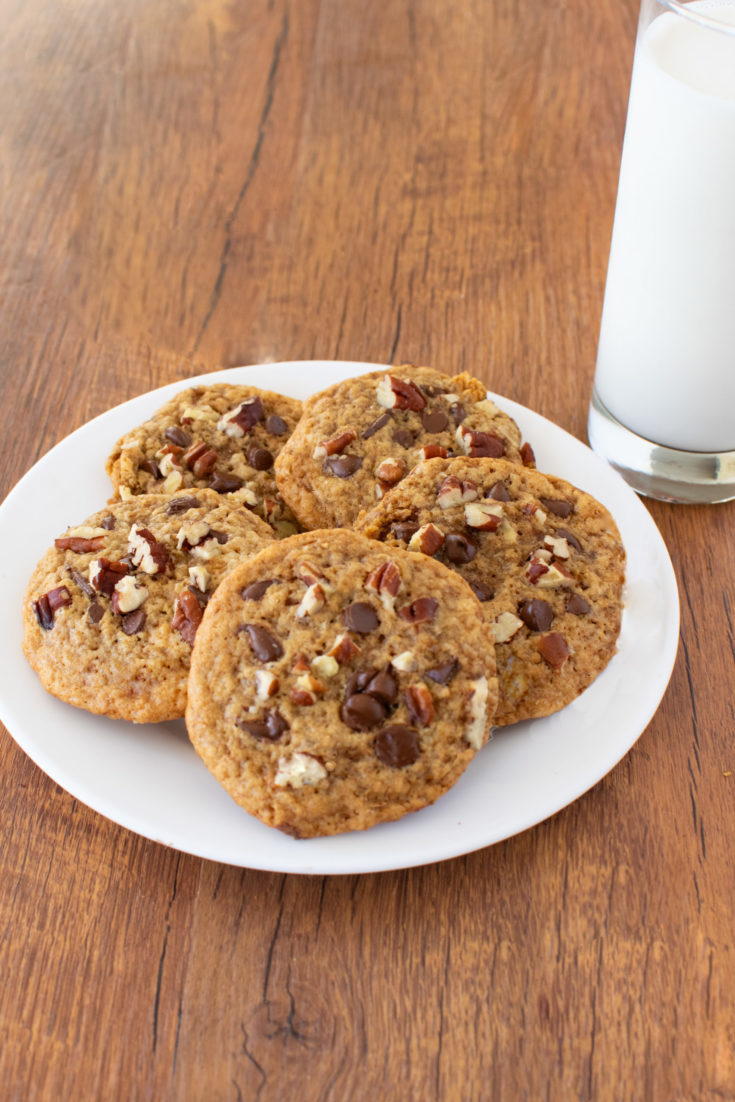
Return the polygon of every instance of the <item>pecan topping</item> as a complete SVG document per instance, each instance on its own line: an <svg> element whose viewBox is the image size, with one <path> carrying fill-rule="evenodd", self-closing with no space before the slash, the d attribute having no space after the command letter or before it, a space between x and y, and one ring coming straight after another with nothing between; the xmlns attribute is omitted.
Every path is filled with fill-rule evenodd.
<svg viewBox="0 0 735 1102"><path fill-rule="evenodd" d="M340 478L347 478L351 476L362 467L363 459L359 456L351 454L328 456L324 461L323 468L333 475Z"/></svg>
<svg viewBox="0 0 735 1102"><path fill-rule="evenodd" d="M295 613L296 619L303 619L319 609L325 604L325 593L321 585L317 583L308 587Z"/></svg>
<svg viewBox="0 0 735 1102"><path fill-rule="evenodd" d="M465 522L470 527L485 531L497 531L503 518L503 512L502 505L489 500L485 500L471 502L465 506Z"/></svg>
<svg viewBox="0 0 735 1102"><path fill-rule="evenodd" d="M385 728L374 737L373 744L374 752L381 762L389 767L400 768L413 764L420 755L420 742L418 733L414 728L401 724L394 724Z"/></svg>
<svg viewBox="0 0 735 1102"><path fill-rule="evenodd" d="M298 678L295 685L290 691L290 698L293 703L302 706L310 706L316 703L317 695L324 693L326 690L326 686L316 678L307 673Z"/></svg>
<svg viewBox="0 0 735 1102"><path fill-rule="evenodd" d="M271 741L277 740L288 728L288 724L280 713L276 710L271 710L264 713L259 720L243 718L237 721L237 726L244 731L257 739Z"/></svg>
<svg viewBox="0 0 735 1102"><path fill-rule="evenodd" d="M436 614L439 604L436 599L429 597L420 597L410 604L398 610L398 616L403 619L415 624L432 621Z"/></svg>
<svg viewBox="0 0 735 1102"><path fill-rule="evenodd" d="M425 685L418 683L408 687L404 695L404 699L411 721L419 727L425 727L430 725L434 718L435 714L434 701L431 693Z"/></svg>
<svg viewBox="0 0 735 1102"><path fill-rule="evenodd" d="M275 786L282 787L289 786L295 788L300 788L306 785L317 784L328 776L328 772L322 762L316 756L303 752L297 751L289 758L280 758L276 775L273 782Z"/></svg>
<svg viewBox="0 0 735 1102"><path fill-rule="evenodd" d="M435 444L430 444L422 447L419 452L419 456L421 460L426 460L439 457L445 459L448 455L448 449L442 446Z"/></svg>
<svg viewBox="0 0 735 1102"><path fill-rule="evenodd" d="M431 522L420 527L413 535L408 544L408 550L413 551L420 552L428 556L433 556L445 542L445 537L443 532Z"/></svg>
<svg viewBox="0 0 735 1102"><path fill-rule="evenodd" d="M283 653L283 649L278 639L266 628L260 625L246 624L240 629L246 633L251 647L257 659L262 662L268 662L273 661L281 657Z"/></svg>
<svg viewBox="0 0 735 1102"><path fill-rule="evenodd" d="M85 553L99 550L104 545L104 537L87 538L79 536L66 536L55 539L54 543L56 548L60 550L70 550L77 553Z"/></svg>
<svg viewBox="0 0 735 1102"><path fill-rule="evenodd" d="M544 538L544 545L550 549L555 558L560 559L568 559L570 554L568 541L563 537L559 536L555 537L547 534Z"/></svg>
<svg viewBox="0 0 735 1102"><path fill-rule="evenodd" d="M179 594L175 603L174 614L171 623L172 628L178 631L185 642L193 644L197 629L202 619L203 613L202 607L196 597L190 590L186 589Z"/></svg>
<svg viewBox="0 0 735 1102"><path fill-rule="evenodd" d="M279 685L279 680L273 673L267 670L257 670L255 674L256 692L258 699L265 700L274 695L278 691Z"/></svg>
<svg viewBox="0 0 735 1102"><path fill-rule="evenodd" d="M320 441L316 446L313 453L313 459L319 459L340 453L356 438L356 434L352 429L347 429L336 434L327 440Z"/></svg>
<svg viewBox="0 0 735 1102"><path fill-rule="evenodd" d="M536 464L534 452L532 447L527 441L521 445L520 451L521 459L524 466L534 468Z"/></svg>
<svg viewBox="0 0 735 1102"><path fill-rule="evenodd" d="M389 485L393 485L402 479L405 473L405 465L404 460L388 457L379 464L375 471L375 475L380 481Z"/></svg>
<svg viewBox="0 0 735 1102"><path fill-rule="evenodd" d="M387 374L377 386L377 400L381 406L388 409L393 408L417 411L423 409L426 405L426 399L417 385L409 380L403 380Z"/></svg>
<svg viewBox="0 0 735 1102"><path fill-rule="evenodd" d="M89 579L91 584L97 592L110 596L122 576L129 573L129 567L127 563L120 561L111 561L102 557L90 563L89 570Z"/></svg>
<svg viewBox="0 0 735 1102"><path fill-rule="evenodd" d="M379 625L379 617L373 606L366 602L354 602L343 611L343 621L347 629L362 634L366 634L376 629Z"/></svg>
<svg viewBox="0 0 735 1102"><path fill-rule="evenodd" d="M437 503L443 510L459 504L463 504L475 500L478 496L478 488L472 481L462 481L453 475L447 475L439 486L437 493Z"/></svg>
<svg viewBox="0 0 735 1102"><path fill-rule="evenodd" d="M246 400L238 407L222 416L217 423L217 429L233 437L239 437L250 431L264 416L264 410L261 398L257 396Z"/></svg>
<svg viewBox="0 0 735 1102"><path fill-rule="evenodd" d="M209 448L202 453L191 463L192 471L196 478L204 479L213 471L218 459L218 453L213 449Z"/></svg>
<svg viewBox="0 0 735 1102"><path fill-rule="evenodd" d="M354 657L359 654L361 650L347 633L342 633L337 638L331 649L329 650L328 655L334 657L339 664L343 665L347 663Z"/></svg>
<svg viewBox="0 0 735 1102"><path fill-rule="evenodd" d="M53 589L42 595L33 604L34 613L41 627L45 630L50 630L54 624L55 613L61 608L71 605L72 599L67 587L62 585Z"/></svg>
<svg viewBox="0 0 735 1102"><path fill-rule="evenodd" d="M570 650L566 641L562 635L556 632L554 632L541 636L538 642L538 647L539 651L548 664L554 668L558 669L562 667L570 655Z"/></svg>
<svg viewBox="0 0 735 1102"><path fill-rule="evenodd" d="M381 428L391 420L391 415L387 412L385 412L372 422L362 433L362 439L368 439L374 435Z"/></svg>
<svg viewBox="0 0 735 1102"><path fill-rule="evenodd" d="M500 458L506 454L506 444L496 433L469 430L460 425L457 431L457 437L465 453L471 458L482 457Z"/></svg>
<svg viewBox="0 0 735 1102"><path fill-rule="evenodd" d="M493 625L493 638L496 645L508 642L523 626L523 621L512 613L507 610L498 616Z"/></svg>
<svg viewBox="0 0 735 1102"><path fill-rule="evenodd" d="M295 567L295 573L304 584L308 586L312 586L318 582L322 584L324 589L328 588L324 584L326 580L326 576L319 567L307 560L303 560Z"/></svg>
<svg viewBox="0 0 735 1102"><path fill-rule="evenodd" d="M541 599L533 598L520 603L518 607L518 614L523 621L530 630L543 632L548 631L554 618L553 609L547 601Z"/></svg>
<svg viewBox="0 0 735 1102"><path fill-rule="evenodd" d="M128 552L132 557L132 565L138 567L148 574L166 573L172 561L164 545L158 542L152 532L146 528L139 528L136 524L132 524L128 539Z"/></svg>
<svg viewBox="0 0 735 1102"><path fill-rule="evenodd" d="M111 605L113 612L122 615L134 611L144 603L148 596L148 590L141 586L137 585L135 579L129 575L124 575L116 584L111 596Z"/></svg>
<svg viewBox="0 0 735 1102"><path fill-rule="evenodd" d="M365 580L365 588L373 591L379 594L385 608L389 611L393 608L394 599L401 587L402 581L399 569L392 560L387 560L372 571Z"/></svg>

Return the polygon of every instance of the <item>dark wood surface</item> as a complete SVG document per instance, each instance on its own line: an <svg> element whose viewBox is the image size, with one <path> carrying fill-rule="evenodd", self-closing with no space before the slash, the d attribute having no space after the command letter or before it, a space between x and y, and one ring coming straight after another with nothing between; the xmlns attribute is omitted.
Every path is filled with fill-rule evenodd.
<svg viewBox="0 0 735 1102"><path fill-rule="evenodd" d="M150 388L222 366L295 359L408 360L469 371L585 439L638 4L518 0L179 0L0 0L2 266L0 272L0 497L53 444L100 411ZM188 857L128 833L69 797L0 732L1 1095L6 1099L459 1100L718 1100L735 1098L733 619L735 615L735 514L732 505L698 508L648 503L673 558L682 596L681 646L670 688L654 720L622 763L588 794L535 829L471 856L413 870L365 876L297 877L241 870Z"/></svg>

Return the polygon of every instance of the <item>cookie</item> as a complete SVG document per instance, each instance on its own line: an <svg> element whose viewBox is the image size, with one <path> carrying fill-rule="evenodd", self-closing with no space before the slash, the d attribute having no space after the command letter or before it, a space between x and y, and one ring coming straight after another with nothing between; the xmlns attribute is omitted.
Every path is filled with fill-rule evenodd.
<svg viewBox="0 0 735 1102"><path fill-rule="evenodd" d="M517 463L523 462L520 433L514 421L487 398L484 384L465 373L452 377L428 367L405 365L355 377L334 385L307 400L298 427L275 461L276 478L282 495L305 528L351 527L360 512L369 508L416 465L427 458L459 454L503 456ZM528 447L523 454L530 460Z"/></svg>
<svg viewBox="0 0 735 1102"><path fill-rule="evenodd" d="M301 839L366 828L431 804L457 780L487 738L497 693L494 657L478 602L466 585L441 564L386 547L345 529L299 534L268 548L229 574L208 606L194 646L186 720L190 739L206 765L238 803L265 823Z"/></svg>
<svg viewBox="0 0 735 1102"><path fill-rule="evenodd" d="M60 536L39 563L29 583L24 603L24 653L46 689L64 701L92 712L139 722L155 722L183 716L192 644L207 601L229 569L276 540L273 531L260 519L209 489L186 495L143 495L125 503L115 503Z"/></svg>
<svg viewBox="0 0 735 1102"><path fill-rule="evenodd" d="M116 496L123 500L145 493L172 493L184 490L209 488L239 501L269 523L280 537L299 531L298 524L278 493L273 468L276 457L294 429L301 415L301 402L283 395L250 387L223 383L186 389L167 402L147 421L122 437L107 460L107 471L113 482Z"/></svg>
<svg viewBox="0 0 735 1102"><path fill-rule="evenodd" d="M494 723L501 725L549 714L564 707L588 686L612 658L620 628L625 554L617 528L609 512L597 500L561 479L498 459L431 460L418 468L359 521L362 533L384 542L390 552L399 547L426 554L452 568L469 583L480 602L495 639L500 698Z"/></svg>

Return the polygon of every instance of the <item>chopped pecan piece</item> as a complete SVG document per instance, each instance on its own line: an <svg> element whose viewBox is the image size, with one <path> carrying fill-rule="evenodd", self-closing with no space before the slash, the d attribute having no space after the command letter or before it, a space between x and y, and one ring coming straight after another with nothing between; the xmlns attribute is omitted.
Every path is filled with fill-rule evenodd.
<svg viewBox="0 0 735 1102"><path fill-rule="evenodd" d="M420 552L428 556L433 556L441 547L445 541L445 535L439 528L432 523L427 523L419 528L413 535L408 544L408 550L413 551Z"/></svg>
<svg viewBox="0 0 735 1102"><path fill-rule="evenodd" d="M217 422L217 429L232 437L240 437L251 430L264 416L264 409L261 398L257 396L246 400L237 407L224 415Z"/></svg>
<svg viewBox="0 0 735 1102"><path fill-rule="evenodd" d="M463 504L475 500L478 496L478 488L472 481L462 481L454 475L447 475L439 486L437 493L437 503L443 510L459 504Z"/></svg>
<svg viewBox="0 0 735 1102"><path fill-rule="evenodd" d="M274 674L267 670L257 670L255 674L256 692L258 699L264 700L274 695L278 691L279 685L279 680Z"/></svg>
<svg viewBox="0 0 735 1102"><path fill-rule="evenodd" d="M110 597L121 576L129 573L129 565L121 561L111 561L102 557L91 562L89 566L89 581L96 591Z"/></svg>
<svg viewBox="0 0 735 1102"><path fill-rule="evenodd" d="M403 380L386 374L377 387L377 400L382 407L388 409L393 408L416 411L423 409L427 404L426 399L417 385L409 380Z"/></svg>
<svg viewBox="0 0 735 1102"><path fill-rule="evenodd" d="M435 444L430 444L422 447L419 451L419 458L422 460L426 460L434 458L446 458L448 455L448 449L442 446Z"/></svg>
<svg viewBox="0 0 735 1102"><path fill-rule="evenodd" d="M464 452L471 458L482 457L500 458L506 454L506 444L496 433L471 430L461 426L457 430L456 436Z"/></svg>
<svg viewBox="0 0 735 1102"><path fill-rule="evenodd" d="M77 553L86 553L99 550L104 545L104 537L87 538L79 536L66 536L55 539L54 543L56 548L60 550L70 550Z"/></svg>
<svg viewBox="0 0 735 1102"><path fill-rule="evenodd" d="M329 650L328 655L335 658L340 665L346 664L361 652L361 648L359 648L348 633L342 633L337 638L331 649Z"/></svg>
<svg viewBox="0 0 735 1102"><path fill-rule="evenodd" d="M319 583L316 583L308 587L298 607L295 612L296 619L304 619L319 609L324 605L326 599L324 590Z"/></svg>
<svg viewBox="0 0 735 1102"><path fill-rule="evenodd" d="M53 589L42 595L33 603L34 612L41 627L47 631L53 627L55 614L59 609L72 604L72 599L67 587L62 585Z"/></svg>
<svg viewBox="0 0 735 1102"><path fill-rule="evenodd" d="M410 604L398 610L398 616L403 619L412 623L416 624L433 620L439 607L439 603L436 599L429 597L420 597Z"/></svg>
<svg viewBox="0 0 735 1102"><path fill-rule="evenodd" d="M535 455L532 447L529 442L524 442L521 447L520 450L521 459L524 466L531 468L535 468L536 464Z"/></svg>
<svg viewBox="0 0 735 1102"><path fill-rule="evenodd" d="M303 560L295 567L295 572L301 581L308 586L312 586L318 582L321 583L323 588L326 589L326 576L321 569L311 562L307 560Z"/></svg>
<svg viewBox="0 0 735 1102"><path fill-rule="evenodd" d="M405 473L405 462L402 460L388 457L379 464L375 471L376 477L383 483L390 485L394 485L402 479Z"/></svg>
<svg viewBox="0 0 735 1102"><path fill-rule="evenodd" d="M497 531L503 519L503 509L500 503L485 499L471 502L465 506L465 521L468 526L482 531Z"/></svg>
<svg viewBox="0 0 735 1102"><path fill-rule="evenodd" d="M555 632L541 636L538 642L538 649L542 656L549 665L556 669L560 669L568 659L571 653L568 645L562 634Z"/></svg>
<svg viewBox="0 0 735 1102"><path fill-rule="evenodd" d="M351 429L346 429L325 440L319 441L314 449L313 454L313 459L322 459L325 457L340 453L356 438L356 433Z"/></svg>
<svg viewBox="0 0 735 1102"><path fill-rule="evenodd" d="M493 624L493 636L495 644L501 644L509 641L523 626L523 621L512 613L507 610L499 615Z"/></svg>
<svg viewBox="0 0 735 1102"><path fill-rule="evenodd" d="M124 575L116 584L111 596L111 607L114 612L121 615L134 611L144 603L148 596L148 589L137 585L135 579L129 575Z"/></svg>
<svg viewBox="0 0 735 1102"><path fill-rule="evenodd" d="M411 721L418 726L423 727L429 726L434 719L435 715L434 701L431 692L425 685L418 683L408 687L404 694L404 699Z"/></svg>
<svg viewBox="0 0 735 1102"><path fill-rule="evenodd" d="M185 642L193 644L197 630L203 616L203 610L198 600L190 590L186 589L179 594L176 601L171 625L174 630L178 631Z"/></svg>
<svg viewBox="0 0 735 1102"><path fill-rule="evenodd" d="M132 557L132 564L149 574L166 573L171 565L171 560L168 552L164 545L157 541L152 532L146 528L140 528L134 523L131 527L128 539L128 552Z"/></svg>

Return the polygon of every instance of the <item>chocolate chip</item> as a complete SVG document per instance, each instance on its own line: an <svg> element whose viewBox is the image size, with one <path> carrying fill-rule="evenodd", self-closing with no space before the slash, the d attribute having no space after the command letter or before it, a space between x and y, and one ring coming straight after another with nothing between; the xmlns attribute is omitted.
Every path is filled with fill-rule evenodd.
<svg viewBox="0 0 735 1102"><path fill-rule="evenodd" d="M154 459L149 458L140 462L139 466L139 470L149 474L155 479L159 479L162 477L160 469L158 465Z"/></svg>
<svg viewBox="0 0 735 1102"><path fill-rule="evenodd" d="M451 533L446 536L443 549L448 560L454 564L459 565L468 563L474 559L477 551L477 548L473 541L461 534Z"/></svg>
<svg viewBox="0 0 735 1102"><path fill-rule="evenodd" d="M582 547L578 540L572 532L566 529L558 528L555 533L557 537L561 537L567 540L568 544L576 550L580 552L582 551Z"/></svg>
<svg viewBox="0 0 735 1102"><path fill-rule="evenodd" d="M491 488L487 496L495 500L507 502L511 500L510 495L503 481L497 481Z"/></svg>
<svg viewBox="0 0 735 1102"><path fill-rule="evenodd" d="M573 504L567 500L552 499L540 497L539 500L546 511L563 518L567 518L573 511Z"/></svg>
<svg viewBox="0 0 735 1102"><path fill-rule="evenodd" d="M209 484L209 488L218 493L230 493L235 491L243 485L243 479L233 474L220 472L215 470Z"/></svg>
<svg viewBox="0 0 735 1102"><path fill-rule="evenodd" d="M589 603L579 594L575 593L571 593L566 600L565 609L567 612L577 616L590 614L591 609Z"/></svg>
<svg viewBox="0 0 735 1102"><path fill-rule="evenodd" d="M486 602L492 600L495 592L485 585L476 581L466 579L473 592L480 602Z"/></svg>
<svg viewBox="0 0 735 1102"><path fill-rule="evenodd" d="M445 685L451 682L458 671L460 666L459 660L455 658L451 660L439 667L426 671L425 676L438 684Z"/></svg>
<svg viewBox="0 0 735 1102"><path fill-rule="evenodd" d="M376 611L371 604L364 602L354 602L343 611L343 623L348 629L361 634L366 634L376 629L379 625L379 618Z"/></svg>
<svg viewBox="0 0 735 1102"><path fill-rule="evenodd" d="M269 662L281 657L283 653L283 649L278 639L266 628L260 625L247 624L240 629L246 633L251 647L257 659L262 662Z"/></svg>
<svg viewBox="0 0 735 1102"><path fill-rule="evenodd" d="M436 599L428 597L422 597L416 599L411 605L405 606L398 610L397 614L400 618L413 623L419 623L433 620L439 605Z"/></svg>
<svg viewBox="0 0 735 1102"><path fill-rule="evenodd" d="M164 436L169 442L177 446L185 449L189 447L191 443L191 437L185 430L178 426L172 425L165 430Z"/></svg>
<svg viewBox="0 0 735 1102"><path fill-rule="evenodd" d="M426 410L422 416L422 424L426 432L431 433L439 433L445 430L449 424L449 418L442 410Z"/></svg>
<svg viewBox="0 0 735 1102"><path fill-rule="evenodd" d="M398 694L398 682L394 676L390 671L390 665L388 664L373 677L370 680L365 687L365 693L371 695L387 705L394 703Z"/></svg>
<svg viewBox="0 0 735 1102"><path fill-rule="evenodd" d="M340 478L346 478L352 476L355 472L361 468L363 461L361 457L351 454L335 454L326 458L323 465L325 470Z"/></svg>
<svg viewBox="0 0 735 1102"><path fill-rule="evenodd" d="M72 579L80 590L87 596L94 599L95 594L95 590L86 578L78 572L71 569L70 574Z"/></svg>
<svg viewBox="0 0 735 1102"><path fill-rule="evenodd" d="M228 533L217 530L211 529L207 535L207 539L215 538L220 546L227 543L229 539Z"/></svg>
<svg viewBox="0 0 735 1102"><path fill-rule="evenodd" d="M146 619L146 613L141 607L122 616L121 621L122 631L127 635L133 635L139 633L145 625Z"/></svg>
<svg viewBox="0 0 735 1102"><path fill-rule="evenodd" d="M356 692L362 692L365 688L376 672L373 668L369 670L360 670L353 673L348 680L345 687L345 697L349 696Z"/></svg>
<svg viewBox="0 0 735 1102"><path fill-rule="evenodd" d="M399 522L391 525L391 531L396 539L409 542L411 537L418 531L420 525L410 522Z"/></svg>
<svg viewBox="0 0 735 1102"><path fill-rule="evenodd" d="M261 447L251 447L247 454L248 462L255 470L262 471L268 470L273 466L274 458L272 454L268 449Z"/></svg>
<svg viewBox="0 0 735 1102"><path fill-rule="evenodd" d="M449 410L456 425L459 425L464 419L466 415L466 407L460 402L450 404Z"/></svg>
<svg viewBox="0 0 735 1102"><path fill-rule="evenodd" d="M401 768L414 763L420 757L420 745L418 733L414 728L401 724L394 724L385 728L374 737L373 744L375 754L383 764L395 768Z"/></svg>
<svg viewBox="0 0 735 1102"><path fill-rule="evenodd" d="M196 478L204 479L211 474L218 460L218 454L215 449L209 448L199 455L191 464L192 470Z"/></svg>
<svg viewBox="0 0 735 1102"><path fill-rule="evenodd" d="M205 608L208 603L211 595L203 592L196 587L190 585L186 587L190 593L194 596L202 608Z"/></svg>
<svg viewBox="0 0 735 1102"><path fill-rule="evenodd" d="M265 712L262 718L257 720L241 719L237 722L237 726L257 739L271 741L277 740L288 728L288 724L282 715L276 710Z"/></svg>
<svg viewBox="0 0 735 1102"><path fill-rule="evenodd" d="M404 429L399 429L393 433L392 439L402 447L408 449L413 448L415 441L414 435L410 430Z"/></svg>
<svg viewBox="0 0 735 1102"><path fill-rule="evenodd" d="M275 579L263 579L254 582L243 588L240 592L241 597L246 600L252 600L257 601L261 599L269 587L275 583Z"/></svg>
<svg viewBox="0 0 735 1102"><path fill-rule="evenodd" d="M108 514L99 522L101 527L107 530L113 530L116 525L116 519L113 514Z"/></svg>
<svg viewBox="0 0 735 1102"><path fill-rule="evenodd" d="M425 395L429 397L437 397L435 396L446 394L447 392L446 388L430 385L423 384L422 389Z"/></svg>
<svg viewBox="0 0 735 1102"><path fill-rule="evenodd" d="M47 631L52 629L54 624L54 618L47 595L43 593L33 604L33 609L37 619L42 629Z"/></svg>
<svg viewBox="0 0 735 1102"><path fill-rule="evenodd" d="M265 420L265 429L272 435L278 436L283 435L288 432L288 427L286 421L278 415L272 414Z"/></svg>
<svg viewBox="0 0 735 1102"><path fill-rule="evenodd" d="M552 607L547 601L540 599L529 599L518 604L518 615L531 631L547 631L553 622L554 616Z"/></svg>
<svg viewBox="0 0 735 1102"><path fill-rule="evenodd" d="M192 508L200 507L201 503L200 499L194 496L181 496L172 498L168 504L166 510L167 514L172 515L178 515Z"/></svg>
<svg viewBox="0 0 735 1102"><path fill-rule="evenodd" d="M92 584L97 591L110 597L121 577L128 574L130 569L129 565L121 561L111 561L103 557L98 560L98 569Z"/></svg>
<svg viewBox="0 0 735 1102"><path fill-rule="evenodd" d="M174 608L174 613L171 623L172 628L178 632L186 643L193 645L196 633L203 616L202 608L194 595L188 587L178 595Z"/></svg>
<svg viewBox="0 0 735 1102"><path fill-rule="evenodd" d="M381 428L391 420L391 415L387 412L386 412L373 421L362 433L362 439L367 439L373 436Z"/></svg>
<svg viewBox="0 0 735 1102"><path fill-rule="evenodd" d="M376 726L383 722L387 715L387 710L384 704L375 697L366 693L356 693L347 697L341 706L340 713L343 722L349 727L354 730L364 731Z"/></svg>
<svg viewBox="0 0 735 1102"><path fill-rule="evenodd" d="M87 614L92 623L96 624L100 622L104 615L104 607L95 601L90 604L87 611Z"/></svg>

